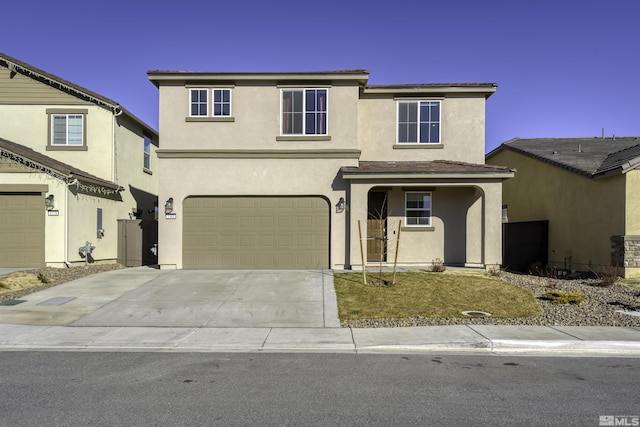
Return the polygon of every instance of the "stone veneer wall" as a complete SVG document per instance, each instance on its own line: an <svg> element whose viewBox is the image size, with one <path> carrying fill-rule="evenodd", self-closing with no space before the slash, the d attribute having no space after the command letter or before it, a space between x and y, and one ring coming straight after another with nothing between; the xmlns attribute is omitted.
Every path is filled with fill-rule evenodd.
<svg viewBox="0 0 640 427"><path fill-rule="evenodd" d="M640 236L625 235L627 236L611 236L611 261L613 266L618 266L628 268L640 267Z"/></svg>

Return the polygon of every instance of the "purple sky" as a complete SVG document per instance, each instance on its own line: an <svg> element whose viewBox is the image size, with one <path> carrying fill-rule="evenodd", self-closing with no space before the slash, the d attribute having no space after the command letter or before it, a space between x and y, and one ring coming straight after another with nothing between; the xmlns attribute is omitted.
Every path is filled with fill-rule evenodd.
<svg viewBox="0 0 640 427"><path fill-rule="evenodd" d="M293 0L95 0L9 1L2 6L0 51L113 99L157 129L157 89L147 80L147 70L230 71L310 71L362 68L370 70L370 84L466 82L498 82L498 91L487 101L486 152L514 137L601 136L603 127L607 136L640 136L640 0L391 0L331 0L315 1Z"/></svg>

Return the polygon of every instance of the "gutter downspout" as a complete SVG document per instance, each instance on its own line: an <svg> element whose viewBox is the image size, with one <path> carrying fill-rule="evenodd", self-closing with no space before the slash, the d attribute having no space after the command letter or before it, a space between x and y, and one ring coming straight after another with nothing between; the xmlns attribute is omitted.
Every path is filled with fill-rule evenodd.
<svg viewBox="0 0 640 427"><path fill-rule="evenodd" d="M64 249L65 257L64 263L68 269L71 265L69 259L69 235L68 237L70 220L69 199L70 199L69 195L70 191L69 188L73 185L77 185L78 181L79 180L75 179L74 180L66 184L65 199L65 226L64 239L65 251Z"/></svg>
<svg viewBox="0 0 640 427"><path fill-rule="evenodd" d="M116 152L117 154L116 143L116 131L117 117L121 115L123 112L119 105L113 108L112 125L112 173L111 182L117 183L117 159Z"/></svg>

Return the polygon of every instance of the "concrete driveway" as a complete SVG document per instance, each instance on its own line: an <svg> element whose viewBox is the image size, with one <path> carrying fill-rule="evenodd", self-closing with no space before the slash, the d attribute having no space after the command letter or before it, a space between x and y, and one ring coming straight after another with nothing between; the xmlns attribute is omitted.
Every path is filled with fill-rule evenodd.
<svg viewBox="0 0 640 427"><path fill-rule="evenodd" d="M208 271L174 270L170 271L157 271L152 279L128 291L117 298L73 322L70 326L128 326L237 328L246 327L339 327L336 298L333 283L333 272L324 270L284 271ZM118 272L100 274L103 279L108 274L114 286L120 278ZM111 286L106 282L101 286Z"/></svg>

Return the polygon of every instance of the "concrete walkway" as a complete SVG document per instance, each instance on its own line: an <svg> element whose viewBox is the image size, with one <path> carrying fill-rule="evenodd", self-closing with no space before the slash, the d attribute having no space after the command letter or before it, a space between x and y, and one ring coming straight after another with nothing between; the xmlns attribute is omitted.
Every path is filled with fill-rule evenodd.
<svg viewBox="0 0 640 427"><path fill-rule="evenodd" d="M454 352L616 355L640 356L640 328L596 327L488 326L472 325L396 328L360 329L340 328L331 271L171 271L140 267L101 273L26 296L17 305L0 305L0 350L164 351L187 352L337 352L360 353Z"/></svg>

